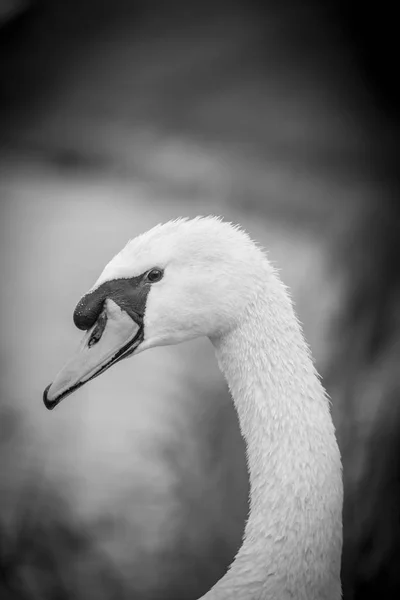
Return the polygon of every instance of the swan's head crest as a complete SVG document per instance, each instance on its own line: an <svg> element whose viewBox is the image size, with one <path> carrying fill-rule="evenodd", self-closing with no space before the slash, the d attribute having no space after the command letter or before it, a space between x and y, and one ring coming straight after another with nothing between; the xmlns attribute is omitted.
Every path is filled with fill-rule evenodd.
<svg viewBox="0 0 400 600"><path fill-rule="evenodd" d="M87 331L80 356L84 356L85 368L81 368L82 360L69 365L46 392L46 405L51 408L63 397L122 358L154 346L178 343L200 336L218 337L231 328L240 320L257 286L257 278L262 278L264 274L260 269L262 252L242 229L217 217L198 217L193 219L179 219L159 225L133 239L107 264L96 283L77 305L74 315L75 325Z"/></svg>

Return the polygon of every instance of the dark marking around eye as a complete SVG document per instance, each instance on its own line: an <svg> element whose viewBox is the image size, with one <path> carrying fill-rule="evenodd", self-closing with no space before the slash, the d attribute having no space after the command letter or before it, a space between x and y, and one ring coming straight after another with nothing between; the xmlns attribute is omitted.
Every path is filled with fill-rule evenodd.
<svg viewBox="0 0 400 600"><path fill-rule="evenodd" d="M153 281L158 281L158 276L161 280L163 273L161 269L155 268L137 277L115 279L104 283L94 290L81 298L75 309L73 317L75 325L82 330L88 330L95 325L101 314L106 300L111 299L123 310L127 312L136 323L141 326L143 322L147 298L151 288L152 281L148 279L149 272L157 272L157 278ZM100 339L106 324L104 322L104 327L94 330L89 342L90 347Z"/></svg>

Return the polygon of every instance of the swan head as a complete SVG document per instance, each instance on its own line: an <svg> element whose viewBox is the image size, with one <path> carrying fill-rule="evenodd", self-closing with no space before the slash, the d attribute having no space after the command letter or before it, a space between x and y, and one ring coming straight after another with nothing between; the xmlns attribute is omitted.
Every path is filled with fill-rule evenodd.
<svg viewBox="0 0 400 600"><path fill-rule="evenodd" d="M240 322L256 288L257 278L265 278L261 251L242 229L215 217L198 217L194 219L180 219L157 226L132 240L108 263L92 288L80 300L74 312L74 322L77 327L86 331L78 351L64 367L44 392L44 401L47 408L52 409L66 396L122 359L152 347L178 343L201 336L216 338L231 330Z"/></svg>

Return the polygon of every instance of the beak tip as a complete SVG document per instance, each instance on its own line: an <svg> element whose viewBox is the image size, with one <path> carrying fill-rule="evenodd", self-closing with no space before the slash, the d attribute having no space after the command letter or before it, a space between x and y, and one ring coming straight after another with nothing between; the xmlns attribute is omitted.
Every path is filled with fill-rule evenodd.
<svg viewBox="0 0 400 600"><path fill-rule="evenodd" d="M48 410L52 410L57 406L58 402L58 400L49 400L48 396L48 392L52 384L49 384L45 389L43 395L43 401L45 406Z"/></svg>

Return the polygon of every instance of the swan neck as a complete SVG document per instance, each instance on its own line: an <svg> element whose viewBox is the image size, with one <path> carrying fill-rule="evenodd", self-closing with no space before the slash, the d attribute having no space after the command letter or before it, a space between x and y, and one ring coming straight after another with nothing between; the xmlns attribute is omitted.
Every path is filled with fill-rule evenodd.
<svg viewBox="0 0 400 600"><path fill-rule="evenodd" d="M241 323L226 334L213 341L219 366L228 383L239 420L241 432L245 440L250 484L250 508L242 546L226 575L204 596L202 600L243 599L269 599L340 600L340 562L342 538L341 521L342 499L341 464L327 397L317 375L299 324L283 284L277 279L265 289L260 289Z"/></svg>

